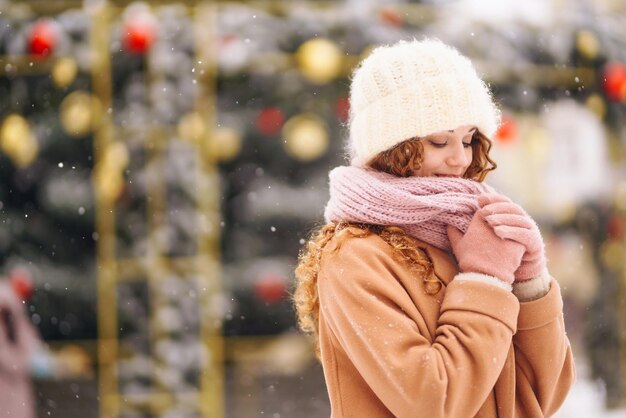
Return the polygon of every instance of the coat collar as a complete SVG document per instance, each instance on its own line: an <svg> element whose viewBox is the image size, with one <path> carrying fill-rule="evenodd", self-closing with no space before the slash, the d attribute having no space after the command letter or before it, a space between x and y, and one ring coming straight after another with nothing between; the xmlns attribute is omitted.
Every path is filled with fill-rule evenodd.
<svg viewBox="0 0 626 418"><path fill-rule="evenodd" d="M430 258L433 264L435 274L442 282L446 287L458 273L459 271L456 260L452 254L424 242L420 240L418 246L426 251Z"/></svg>

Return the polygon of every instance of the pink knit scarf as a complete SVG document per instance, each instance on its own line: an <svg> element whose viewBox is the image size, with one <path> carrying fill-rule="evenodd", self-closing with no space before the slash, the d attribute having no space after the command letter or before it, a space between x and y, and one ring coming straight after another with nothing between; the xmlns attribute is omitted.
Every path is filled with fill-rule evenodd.
<svg viewBox="0 0 626 418"><path fill-rule="evenodd" d="M494 192L490 186L471 180L459 178L427 177L414 177L402 178L367 168L348 166L334 168L330 173L330 198L324 213L326 222L336 222L340 221L381 225L393 225L401 227L408 234L446 251L450 250L450 245L446 230L447 225L451 225L465 232L474 213L478 208L477 198L481 193Z"/></svg>

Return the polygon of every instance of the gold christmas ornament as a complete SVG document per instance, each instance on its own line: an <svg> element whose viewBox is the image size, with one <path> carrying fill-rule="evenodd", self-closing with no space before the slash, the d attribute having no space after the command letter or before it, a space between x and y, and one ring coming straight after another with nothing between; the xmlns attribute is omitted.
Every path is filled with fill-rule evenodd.
<svg viewBox="0 0 626 418"><path fill-rule="evenodd" d="M32 132L28 123L25 118L17 114L11 114L5 118L0 131L0 147L12 160L15 165L20 168L26 167L32 163L37 156L39 148L38 143Z"/></svg>
<svg viewBox="0 0 626 418"><path fill-rule="evenodd" d="M30 137L26 138L22 146L16 154L12 156L14 164L19 167L22 168L29 166L36 158L38 154L39 149L38 142L32 134Z"/></svg>
<svg viewBox="0 0 626 418"><path fill-rule="evenodd" d="M614 198L614 203L617 210L625 214L626 214L626 181L622 181L617 184L615 189Z"/></svg>
<svg viewBox="0 0 626 418"><path fill-rule="evenodd" d="M600 48L600 44L596 35L592 32L588 30L582 30L577 33L576 42L576 46L579 52L587 59L592 60L596 58L599 52Z"/></svg>
<svg viewBox="0 0 626 418"><path fill-rule="evenodd" d="M296 59L300 70L304 77L316 84L325 84L338 76L341 71L342 65L342 52L337 45L329 40L320 38L316 38L307 41L300 46L296 53Z"/></svg>
<svg viewBox="0 0 626 418"><path fill-rule="evenodd" d="M205 151L208 158L213 161L229 161L235 158L241 150L242 142L241 136L235 129L227 127L220 127L213 132L205 146Z"/></svg>
<svg viewBox="0 0 626 418"><path fill-rule="evenodd" d="M59 364L73 376L88 376L92 369L92 361L90 356L87 351L78 345L74 344L66 344L57 353L57 357Z"/></svg>
<svg viewBox="0 0 626 418"><path fill-rule="evenodd" d="M52 68L52 78L54 83L57 87L62 88L66 87L72 83L76 77L78 70L78 68L75 60L71 58L67 57L63 57L56 60Z"/></svg>
<svg viewBox="0 0 626 418"><path fill-rule="evenodd" d="M600 252L601 258L606 266L615 271L619 271L619 270L624 268L624 246L621 241L606 241L600 245Z"/></svg>
<svg viewBox="0 0 626 418"><path fill-rule="evenodd" d="M193 112L183 116L178 123L177 130L178 136L183 139L193 143L199 142L205 135L207 131L207 127L204 118L197 112Z"/></svg>
<svg viewBox="0 0 626 418"><path fill-rule="evenodd" d="M11 114L4 119L0 133L0 140L3 151L10 154L16 151L19 147L23 139L31 135L31 131L27 121L21 116L17 114Z"/></svg>
<svg viewBox="0 0 626 418"><path fill-rule="evenodd" d="M68 95L62 102L60 108L60 118L63 129L70 135L80 137L87 135L98 125L101 117L102 107L98 99L85 91L75 91Z"/></svg>
<svg viewBox="0 0 626 418"><path fill-rule="evenodd" d="M282 131L285 150L289 155L298 160L303 161L310 161L318 158L324 154L327 150L329 145L329 136L326 124L319 116L312 114L300 114L289 119L285 124Z"/></svg>

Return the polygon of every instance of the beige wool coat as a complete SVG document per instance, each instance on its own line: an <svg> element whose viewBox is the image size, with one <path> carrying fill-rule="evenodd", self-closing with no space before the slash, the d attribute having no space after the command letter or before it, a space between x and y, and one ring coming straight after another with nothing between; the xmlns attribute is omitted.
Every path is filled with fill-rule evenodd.
<svg viewBox="0 0 626 418"><path fill-rule="evenodd" d="M327 245L322 256L318 285L320 305L319 330L321 357L333 418L423 417L428 418L535 418L552 416L562 404L575 378L573 358L564 327L561 293L557 282L552 279L549 292L538 300L520 303L511 292L490 284L476 281L453 280L458 273L456 262L448 253L424 243L420 243L432 260L435 273L445 285L436 295L426 294L423 281L394 258L392 248L376 234L365 237L350 237L344 240L338 251L334 251L336 238Z"/></svg>

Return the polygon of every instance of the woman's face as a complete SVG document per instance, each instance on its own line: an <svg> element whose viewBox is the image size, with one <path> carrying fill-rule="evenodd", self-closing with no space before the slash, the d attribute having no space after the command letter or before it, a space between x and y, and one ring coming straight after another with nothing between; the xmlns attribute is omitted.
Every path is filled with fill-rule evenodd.
<svg viewBox="0 0 626 418"><path fill-rule="evenodd" d="M423 147L423 160L420 169L416 170L414 176L443 176L462 177L472 161L473 151L471 144L473 135L476 131L476 127L469 125L463 125L453 130L434 133L421 139Z"/></svg>

